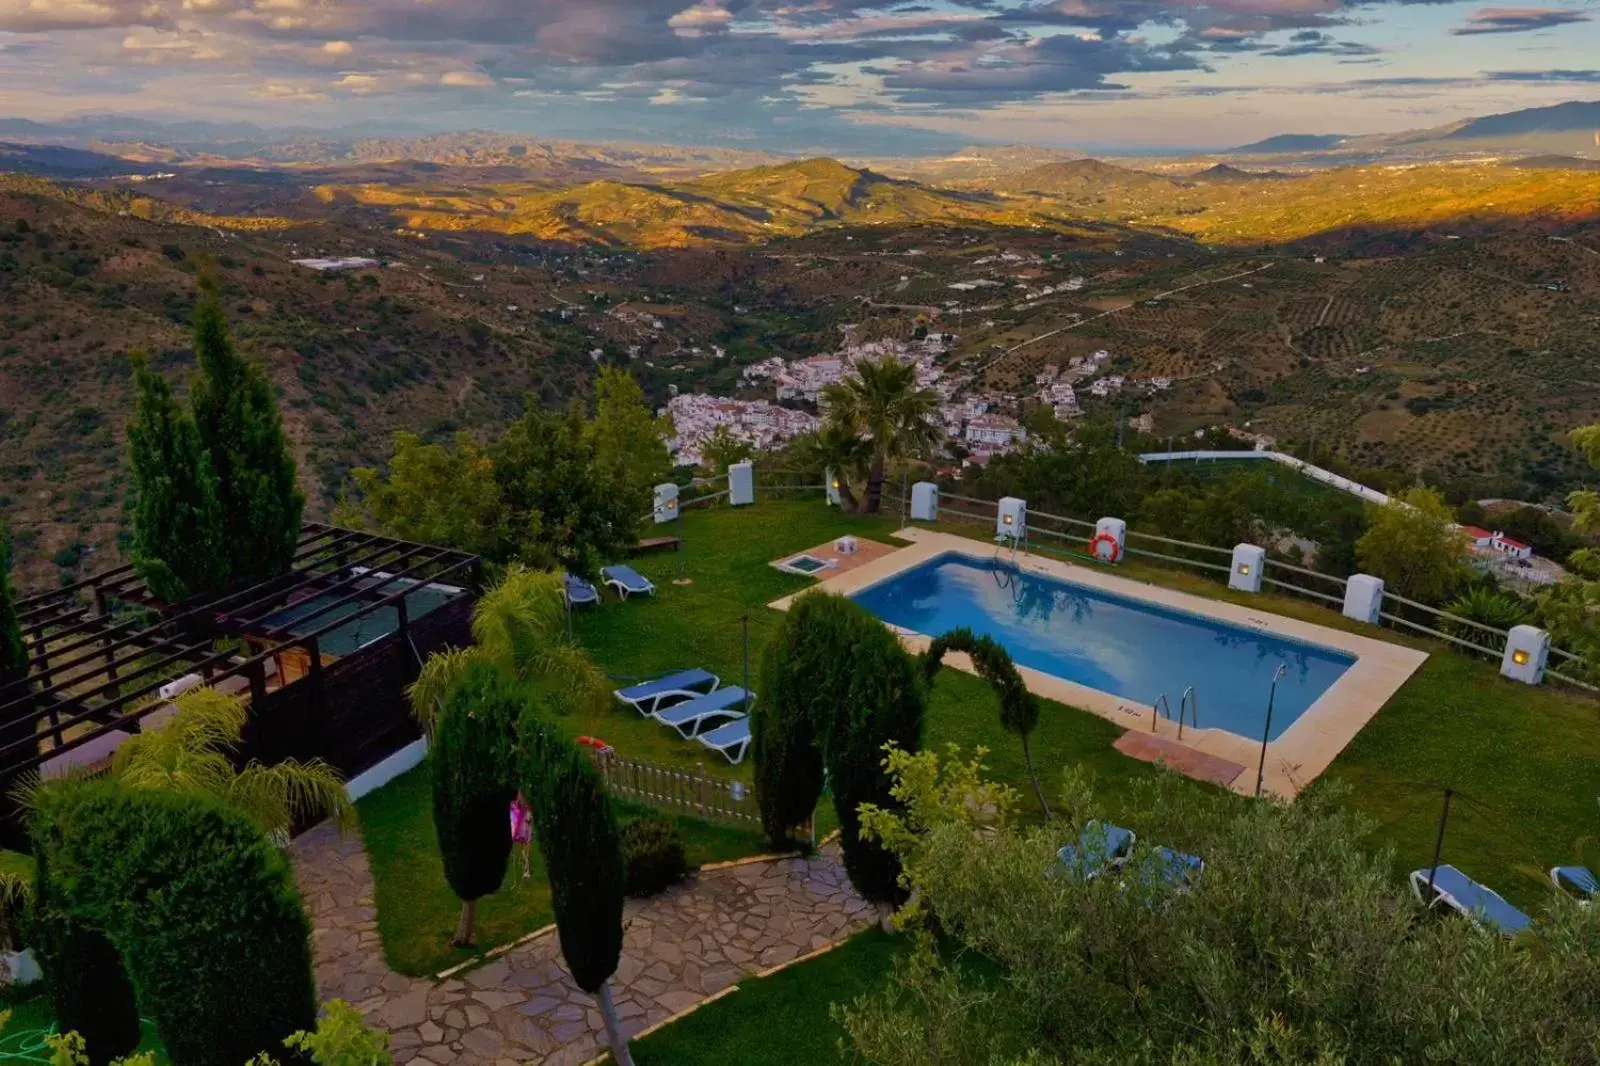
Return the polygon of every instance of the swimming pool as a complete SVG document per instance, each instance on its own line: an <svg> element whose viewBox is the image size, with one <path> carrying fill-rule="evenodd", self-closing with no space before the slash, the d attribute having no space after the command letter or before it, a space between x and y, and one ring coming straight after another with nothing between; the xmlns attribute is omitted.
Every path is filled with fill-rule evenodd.
<svg viewBox="0 0 1600 1066"><path fill-rule="evenodd" d="M1176 715L1181 694L1191 685L1198 695L1199 726L1260 739L1272 677L1280 664L1287 668L1276 693L1270 739L1275 741L1356 661L1355 656L1123 596L956 553L939 555L852 594L858 603L889 624L933 637L963 626L1002 642L1018 664L1149 707L1164 693Z"/></svg>

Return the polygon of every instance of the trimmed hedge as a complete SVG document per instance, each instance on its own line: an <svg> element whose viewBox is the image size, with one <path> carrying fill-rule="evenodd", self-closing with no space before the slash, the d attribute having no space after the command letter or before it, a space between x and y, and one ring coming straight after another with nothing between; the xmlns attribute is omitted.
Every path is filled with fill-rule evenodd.
<svg viewBox="0 0 1600 1066"><path fill-rule="evenodd" d="M625 891L627 896L637 898L654 896L687 877L688 866L681 834L676 824L658 815L650 814L641 816L625 823L621 826L620 843L625 865Z"/></svg>
<svg viewBox="0 0 1600 1066"><path fill-rule="evenodd" d="M135 1051L141 1039L141 1022L136 999L117 948L102 934L63 917L41 924L35 931L39 956L46 967L47 986L54 1014L63 1031L75 1031L84 1039L84 1052L91 1066L100 1066Z"/></svg>
<svg viewBox="0 0 1600 1066"><path fill-rule="evenodd" d="M75 781L42 789L31 825L38 867L36 898L48 915L103 934L116 949L175 1066L237 1066L260 1051L280 1049L286 1036L317 1024L309 925L285 858L244 815L200 796L128 788L114 781ZM45 960L56 981L82 982L83 957L59 952ZM61 1018L62 1025L78 1025L78 1019Z"/></svg>

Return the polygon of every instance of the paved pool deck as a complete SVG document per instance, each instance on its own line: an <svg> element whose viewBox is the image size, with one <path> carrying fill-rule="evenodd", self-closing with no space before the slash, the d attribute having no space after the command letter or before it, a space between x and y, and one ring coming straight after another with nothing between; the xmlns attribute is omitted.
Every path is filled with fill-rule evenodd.
<svg viewBox="0 0 1600 1066"><path fill-rule="evenodd" d="M1290 799L1317 778L1425 661L1426 653L1378 639L1294 619L1251 607L1203 597L1121 577L1110 567L1088 567L1038 555L1019 553L1015 560L1023 570L1263 632L1337 650L1355 657L1355 663L1267 748L1263 788ZM908 545L853 569L827 575L814 587L847 596L943 554L954 552L985 561L995 556L993 543L917 528L907 528L894 534ZM1164 744L1142 746L1173 753L1179 725L1164 718L1156 719L1150 706L1018 665L1030 692L1095 714L1131 731L1159 737ZM1191 760L1208 768L1206 777L1242 794L1254 793L1261 742L1219 729L1199 729L1185 727L1180 745L1208 758ZM920 652L929 644L931 636L892 626L910 650ZM950 655L947 664L974 673L967 656ZM1220 780L1216 769L1226 763L1242 768L1229 780ZM795 595L772 602L771 607L784 611Z"/></svg>

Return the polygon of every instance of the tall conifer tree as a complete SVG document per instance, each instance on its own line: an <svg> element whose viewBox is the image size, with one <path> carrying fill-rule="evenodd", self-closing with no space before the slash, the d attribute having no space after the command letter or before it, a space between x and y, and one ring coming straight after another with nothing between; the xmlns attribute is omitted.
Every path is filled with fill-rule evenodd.
<svg viewBox="0 0 1600 1066"><path fill-rule="evenodd" d="M133 479L137 496L134 523L133 561L136 571L156 596L170 603L226 587L230 576L223 540L224 530L216 476L193 420L177 405L167 381L149 367L142 356L135 356L136 408L128 431Z"/></svg>
<svg viewBox="0 0 1600 1066"><path fill-rule="evenodd" d="M290 567L298 541L305 498L296 485L296 463L290 451L270 383L262 367L239 356L232 343L215 279L205 277L193 319L194 342L199 369L190 386L190 400L196 425L217 480L227 555L231 561L232 581L249 585L279 574Z"/></svg>

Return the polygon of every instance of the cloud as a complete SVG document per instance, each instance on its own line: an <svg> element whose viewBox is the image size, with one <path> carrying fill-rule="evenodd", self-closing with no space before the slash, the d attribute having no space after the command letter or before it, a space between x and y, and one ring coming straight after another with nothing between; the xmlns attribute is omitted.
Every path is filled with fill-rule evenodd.
<svg viewBox="0 0 1600 1066"><path fill-rule="evenodd" d="M1469 16L1465 25L1451 29L1450 34L1460 36L1525 32L1590 21L1590 16L1582 12L1568 9L1526 8L1485 8Z"/></svg>
<svg viewBox="0 0 1600 1066"><path fill-rule="evenodd" d="M1487 72L1484 76L1488 81L1507 82L1600 84L1600 70L1590 69L1552 69L1532 71L1507 71Z"/></svg>
<svg viewBox="0 0 1600 1066"><path fill-rule="evenodd" d="M439 84L450 87L489 87L495 84L494 79L481 71L447 71L440 76Z"/></svg>
<svg viewBox="0 0 1600 1066"><path fill-rule="evenodd" d="M1263 55L1287 57L1321 54L1341 56L1370 56L1378 54L1380 50L1372 46L1350 41L1340 41L1325 32L1314 30L1304 30L1292 34L1287 44L1264 51Z"/></svg>
<svg viewBox="0 0 1600 1066"><path fill-rule="evenodd" d="M1384 52L1374 26L1406 24L1396 12L1414 0L792 0L0 0L0 98L57 100L59 111L107 108L138 100L150 113L243 114L271 121L361 125L391 117L420 124L513 126L556 115L587 136L663 136L792 143L850 142L869 118L927 124L1017 113L1019 109L1080 108L1176 91L1261 97L1267 56L1277 81L1326 76L1331 63L1391 62L1396 75L1435 75L1443 66L1420 47L1408 54ZM1442 92L1499 82L1503 96L1582 83L1587 60L1580 46L1559 44L1547 58L1551 70L1482 75L1458 71ZM1486 8L1466 17L1456 33L1508 33L1589 22L1581 9ZM1422 90L1390 83L1348 89L1376 97ZM1450 28L1435 20L1426 31L1442 44Z"/></svg>

